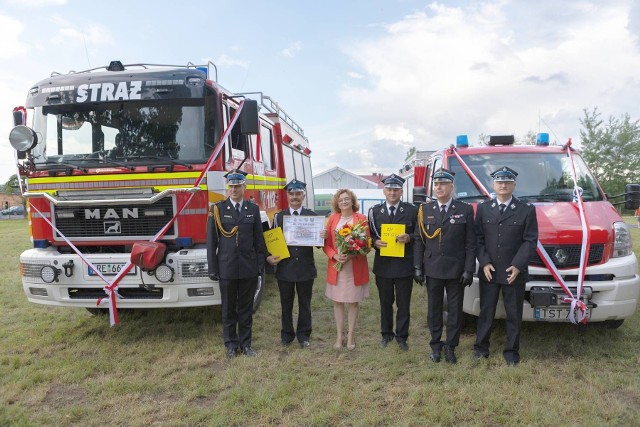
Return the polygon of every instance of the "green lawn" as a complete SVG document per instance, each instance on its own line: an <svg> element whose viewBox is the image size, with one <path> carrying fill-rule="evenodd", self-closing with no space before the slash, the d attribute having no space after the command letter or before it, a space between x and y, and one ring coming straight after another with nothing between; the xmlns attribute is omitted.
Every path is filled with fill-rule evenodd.
<svg viewBox="0 0 640 427"><path fill-rule="evenodd" d="M616 330L566 324L524 324L521 347L523 362L516 368L506 367L499 351L504 340L504 322L498 321L493 339L493 357L476 365L470 356L475 330L466 331L461 340L458 365L434 364L428 358L428 334L426 324L426 293L423 287L414 287L409 353L402 353L395 345L379 350L379 305L375 286L371 286L371 296L362 306L357 336L357 351L333 351L334 331L332 304L324 296L324 253L316 251L321 274L316 283L313 304L314 329L311 349L281 348L279 340L280 321L277 287L270 277L266 297L254 321L254 346L259 355L254 359L242 357L229 361L224 356L219 308L119 311L121 324L111 329L106 316L93 316L82 309L48 307L27 303L18 274L18 254L30 246L26 220L0 221L0 278L0 425L132 425L136 426L161 425L484 425L489 426L532 425L640 425L640 314L636 314ZM633 228L636 253L640 253L640 231Z"/></svg>

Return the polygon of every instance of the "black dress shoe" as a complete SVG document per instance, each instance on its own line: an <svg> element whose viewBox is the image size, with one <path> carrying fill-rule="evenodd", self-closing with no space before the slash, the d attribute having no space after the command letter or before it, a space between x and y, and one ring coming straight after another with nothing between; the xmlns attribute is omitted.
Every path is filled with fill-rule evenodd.
<svg viewBox="0 0 640 427"><path fill-rule="evenodd" d="M286 341L282 340L281 343L282 346L284 347L288 347L291 343L291 341Z"/></svg>
<svg viewBox="0 0 640 427"><path fill-rule="evenodd" d="M392 339L393 338L389 338L386 337L382 338L379 344L379 347L382 348L386 348L388 344Z"/></svg>
<svg viewBox="0 0 640 427"><path fill-rule="evenodd" d="M445 362L453 364L457 363L457 358L455 354L454 349L452 348L445 347Z"/></svg>
<svg viewBox="0 0 640 427"><path fill-rule="evenodd" d="M226 357L230 359L236 357L237 355L237 349L234 347L228 347L226 351Z"/></svg>
<svg viewBox="0 0 640 427"><path fill-rule="evenodd" d="M257 353L249 346L242 348L242 352L245 356L250 357L256 357L257 355Z"/></svg>
<svg viewBox="0 0 640 427"><path fill-rule="evenodd" d="M405 352L409 350L409 347L406 341L398 341L398 345L400 349L400 350Z"/></svg>
<svg viewBox="0 0 640 427"><path fill-rule="evenodd" d="M488 358L488 354L483 354L480 350L474 349L472 353L472 356L475 361L479 361L483 358Z"/></svg>
<svg viewBox="0 0 640 427"><path fill-rule="evenodd" d="M433 362L438 363L441 361L441 356L440 352L436 353L434 352L435 353L431 353L430 358Z"/></svg>
<svg viewBox="0 0 640 427"><path fill-rule="evenodd" d="M300 347L303 349L310 347L310 342L308 340L304 340L299 343Z"/></svg>

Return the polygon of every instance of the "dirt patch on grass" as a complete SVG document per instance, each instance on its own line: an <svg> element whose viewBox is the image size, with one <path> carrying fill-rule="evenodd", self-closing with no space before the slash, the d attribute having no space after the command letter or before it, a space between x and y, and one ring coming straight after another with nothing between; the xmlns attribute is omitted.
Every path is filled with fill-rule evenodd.
<svg viewBox="0 0 640 427"><path fill-rule="evenodd" d="M60 407L60 408L72 405L76 405L86 401L87 392L82 388L78 386L72 385L52 384L45 396L42 402L53 407Z"/></svg>

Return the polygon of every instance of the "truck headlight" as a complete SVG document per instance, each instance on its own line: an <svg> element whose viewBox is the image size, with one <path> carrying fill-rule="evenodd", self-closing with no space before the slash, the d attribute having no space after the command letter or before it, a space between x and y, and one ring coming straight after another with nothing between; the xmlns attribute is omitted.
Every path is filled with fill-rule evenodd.
<svg viewBox="0 0 640 427"><path fill-rule="evenodd" d="M46 283L53 283L53 282L58 280L58 275L59 277L60 270L54 267L49 265L44 265L46 266L43 266L40 272L41 279Z"/></svg>
<svg viewBox="0 0 640 427"><path fill-rule="evenodd" d="M155 276L157 280L163 283L167 283L168 282L173 281L174 270L166 264L162 264L155 269Z"/></svg>
<svg viewBox="0 0 640 427"><path fill-rule="evenodd" d="M614 243L613 258L618 257L629 256L632 252L632 245L631 236L627 225L623 222L616 222L613 224L614 236Z"/></svg>

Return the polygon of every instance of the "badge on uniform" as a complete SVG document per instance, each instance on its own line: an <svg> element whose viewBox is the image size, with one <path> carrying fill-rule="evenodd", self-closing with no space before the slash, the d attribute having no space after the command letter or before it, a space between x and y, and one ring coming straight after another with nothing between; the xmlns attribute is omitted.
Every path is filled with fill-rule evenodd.
<svg viewBox="0 0 640 427"><path fill-rule="evenodd" d="M453 218L451 218L450 221L451 224L454 224L455 223L455 219Z"/></svg>

